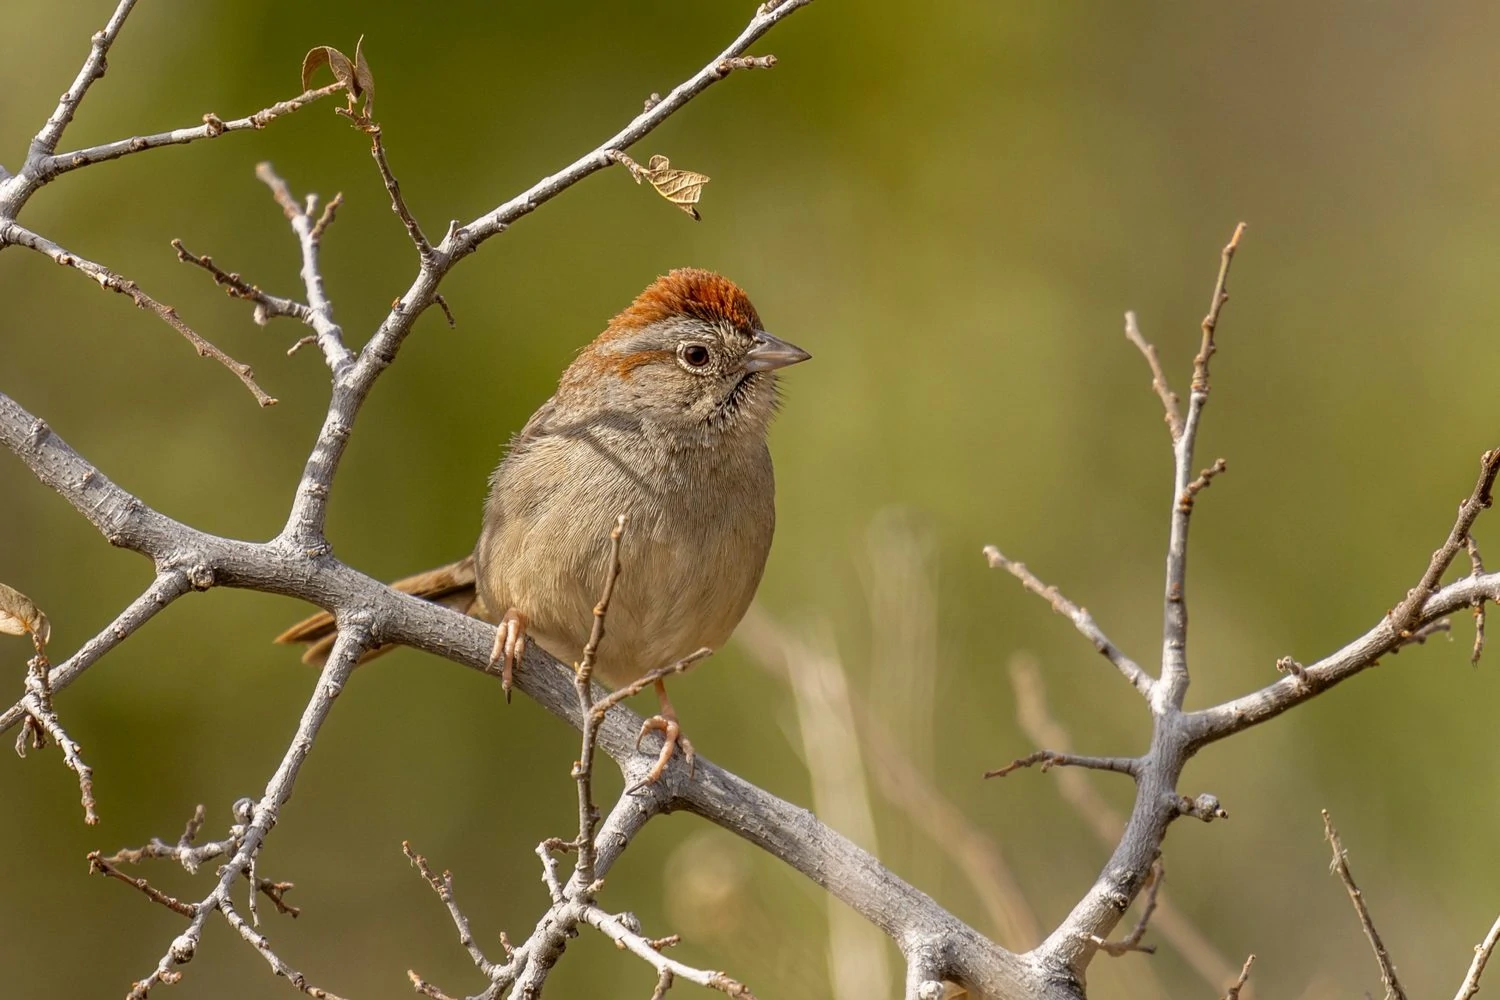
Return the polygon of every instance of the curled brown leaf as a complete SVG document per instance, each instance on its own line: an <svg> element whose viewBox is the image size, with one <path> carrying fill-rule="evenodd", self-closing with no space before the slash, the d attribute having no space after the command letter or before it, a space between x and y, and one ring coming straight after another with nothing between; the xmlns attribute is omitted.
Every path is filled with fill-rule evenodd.
<svg viewBox="0 0 1500 1000"><path fill-rule="evenodd" d="M45 645L50 637L50 623L47 617L29 597L0 582L0 633L14 635L31 635L39 647Z"/></svg>
<svg viewBox="0 0 1500 1000"><path fill-rule="evenodd" d="M707 175L689 170L672 168L668 157L660 154L653 155L644 167L621 152L615 152L615 159L626 167L639 184L645 180L665 199L680 208L696 220L702 220L696 206L700 198L703 188L710 179Z"/></svg>

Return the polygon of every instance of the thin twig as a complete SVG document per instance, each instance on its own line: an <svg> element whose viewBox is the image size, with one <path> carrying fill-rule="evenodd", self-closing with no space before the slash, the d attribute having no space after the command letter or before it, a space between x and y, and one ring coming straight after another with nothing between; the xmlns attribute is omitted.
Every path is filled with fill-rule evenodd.
<svg viewBox="0 0 1500 1000"><path fill-rule="evenodd" d="M305 305L290 299L270 294L244 280L238 273L226 272L207 255L199 256L188 251L180 239L174 239L170 241L180 261L192 264L210 273L216 285L224 288L228 297L251 301L257 305L254 316L257 323L263 325L273 318L288 317L310 325L312 321L311 310Z"/></svg>
<svg viewBox="0 0 1500 1000"><path fill-rule="evenodd" d="M1153 865L1150 879L1145 890L1146 895L1142 910L1135 926L1126 937L1116 940L1109 940L1095 936L1088 936L1089 942L1112 957L1119 957L1132 952L1155 954L1155 945L1145 945L1140 942L1158 905L1158 896L1165 877L1164 867L1159 857Z"/></svg>
<svg viewBox="0 0 1500 1000"><path fill-rule="evenodd" d="M1152 377L1152 388L1163 404L1164 410L1164 420L1168 427L1171 440L1175 444L1182 435L1183 423L1179 407L1179 398L1170 388L1156 349L1142 334L1137 323L1136 313L1128 310L1125 314L1125 335L1141 352L1148 364Z"/></svg>
<svg viewBox="0 0 1500 1000"><path fill-rule="evenodd" d="M1079 632L1085 636L1103 656L1108 659L1143 697L1151 699L1155 682L1140 666L1122 652L1102 631L1087 610L1071 602L1054 586L1045 584L1022 563L1013 561L1004 556L996 546L985 546L983 551L991 568L1004 568L1018 579L1026 589L1047 600L1055 611L1071 620Z"/></svg>
<svg viewBox="0 0 1500 1000"><path fill-rule="evenodd" d="M202 125L124 139L77 150L57 154L44 161L39 172L39 180L43 183L72 170L151 149L214 138L232 132L263 129L273 120L295 112L313 102L344 89L341 82L306 91L292 98L273 104L243 118L224 120L211 113L203 115Z"/></svg>
<svg viewBox="0 0 1500 1000"><path fill-rule="evenodd" d="M1179 513L1190 513L1197 495L1209 486L1215 477L1227 470L1227 463L1225 459L1219 458L1208 468L1202 470L1198 478L1190 482L1179 497L1178 503Z"/></svg>
<svg viewBox="0 0 1500 1000"><path fill-rule="evenodd" d="M256 381L251 367L234 360L187 325L173 308L162 304L143 291L135 282L121 276L103 265L82 257L14 222L0 219L0 246L10 244L22 246L47 256L61 265L75 269L91 277L103 288L127 296L139 307L153 312L190 342L200 357L208 357L217 361L238 377L262 407L273 405L278 401L263 391Z"/></svg>
<svg viewBox="0 0 1500 1000"><path fill-rule="evenodd" d="M1486 603L1482 595L1474 601L1473 610L1475 633L1471 655L1471 663L1477 666L1482 655L1485 643ZM1471 577L1478 577L1484 575L1485 569L1480 551L1471 533L1464 541L1471 563Z"/></svg>
<svg viewBox="0 0 1500 1000"><path fill-rule="evenodd" d="M1408 632L1419 622L1423 605L1438 587L1444 573L1453 560L1464 547L1474 523L1481 512L1491 506L1493 501L1492 493L1497 475L1500 471L1500 447L1486 452L1481 457L1481 470L1471 494L1460 503L1458 515L1448 537L1440 548L1435 551L1420 581L1388 615L1391 625L1399 633Z"/></svg>
<svg viewBox="0 0 1500 1000"><path fill-rule="evenodd" d="M50 669L47 679L47 690L54 693L68 686L106 653L131 635L175 599L191 589L190 574L179 568L167 568L116 618L63 663ZM23 699L0 714L0 732L6 731L29 714ZM50 433L43 424L40 430L31 437L40 442Z"/></svg>
<svg viewBox="0 0 1500 1000"><path fill-rule="evenodd" d="M1480 990L1480 979L1488 961L1500 940L1500 918L1497 918L1482 942L1474 947L1475 955L1467 974L1455 996L1455 1000L1470 1000Z"/></svg>
<svg viewBox="0 0 1500 1000"><path fill-rule="evenodd" d="M1248 955L1236 980L1228 989L1224 995L1222 1000L1239 1000L1240 995L1248 980L1250 972L1256 957L1253 953Z"/></svg>
<svg viewBox="0 0 1500 1000"><path fill-rule="evenodd" d="M80 745L70 737L63 727L52 703L49 664L38 640L36 655L28 663L29 670L24 683L26 694L19 703L26 714L28 726L17 739L16 748L18 755L25 756L28 739L32 747L40 749L46 736L58 745L66 767L75 772L78 779L85 823L91 825L98 824L97 804L93 794L92 770L82 759Z"/></svg>
<svg viewBox="0 0 1500 1000"><path fill-rule="evenodd" d="M423 856L413 851L409 843L403 840L402 851L437 894L448 910L458 933L460 943L466 950L477 969L488 978L493 979L498 966L487 958L476 942L470 929L469 921L458 905L454 896L452 873L445 870L440 876L434 873Z"/></svg>
<svg viewBox="0 0 1500 1000"><path fill-rule="evenodd" d="M1338 875L1347 890L1365 935L1371 946L1379 966L1387 1000L1406 1000L1406 995L1397 978L1395 968L1372 920L1362 894L1355 882L1349 867L1347 853L1327 810L1322 810L1326 838L1332 849L1331 872Z"/></svg>
<svg viewBox="0 0 1500 1000"><path fill-rule="evenodd" d="M334 321L332 304L326 293L320 262L321 240L342 198L341 194L335 196L315 221L311 213L316 204L315 196L309 195L306 205L298 202L286 181L277 174L269 162L260 162L256 168L256 176L267 185L298 238L302 261L301 276L307 295L306 315L299 317L315 331L316 341L334 378L341 376L355 361L355 354L344 345L341 327Z"/></svg>
<svg viewBox="0 0 1500 1000"><path fill-rule="evenodd" d="M1039 750L1027 756L1015 759L1010 764L984 772L983 778L1003 777L1017 770L1039 765L1039 769L1044 772L1058 766L1107 771L1135 776L1139 773L1140 761L1136 758L1084 756L1048 750Z"/></svg>
<svg viewBox="0 0 1500 1000"><path fill-rule="evenodd" d="M686 672L692 667L713 653L712 649L704 647L670 664L653 670L627 685L617 689L595 703L593 711L595 717L601 717L616 705L654 685L656 681Z"/></svg>
<svg viewBox="0 0 1500 1000"><path fill-rule="evenodd" d="M370 136L372 145L371 152L379 170L383 182L391 198L391 208L405 228L409 237L417 249L422 266L427 266L433 253L433 247L404 200L399 183L390 167L382 139L381 126L371 123L365 129Z"/></svg>
<svg viewBox="0 0 1500 1000"><path fill-rule="evenodd" d="M1171 945L1211 988L1217 989L1235 973L1232 965L1171 901L1166 894L1159 893L1154 918L1155 931ZM1016 697L1017 721L1023 733L1032 741L1066 749L1072 746L1071 735L1053 716L1047 706L1041 672L1029 656L1018 654L1010 662L1010 673ZM1106 849L1116 844L1124 834L1126 823L1099 793L1085 771L1065 769L1059 772L1056 781L1060 794Z"/></svg>
<svg viewBox="0 0 1500 1000"><path fill-rule="evenodd" d="M587 887L593 883L595 850L594 836L599 818L598 810L592 799L592 774L598 728L603 716L594 711L595 701L591 679L599 647L605 633L606 619L614 590L622 569L620 552L627 521L626 515L619 514L610 533L605 579L600 598L593 610L593 621L574 680L583 722L580 757L572 769L577 785L579 816L578 832L575 844L579 856L576 869L581 885Z"/></svg>
<svg viewBox="0 0 1500 1000"><path fill-rule="evenodd" d="M193 904L185 903L151 886L145 878L135 878L127 875L111 865L97 850L87 854L91 874L102 874L119 880L139 890L154 902L184 916L193 917L197 912L197 907Z"/></svg>
<svg viewBox="0 0 1500 1000"><path fill-rule="evenodd" d="M1209 390L1209 362L1216 349L1214 338L1219 318L1223 307L1229 299L1227 281L1232 260L1247 226L1241 221L1236 227L1230 240L1222 250L1220 267L1213 293L1210 307L1201 324L1202 340L1199 353L1195 358L1192 385L1192 394L1206 394Z"/></svg>
<svg viewBox="0 0 1500 1000"><path fill-rule="evenodd" d="M79 105L94 82L104 75L107 56L136 0L121 0L103 29L92 36L90 52L74 81L60 99L53 113L33 139L28 159L53 154L65 130L72 120Z"/></svg>
<svg viewBox="0 0 1500 1000"><path fill-rule="evenodd" d="M1247 226L1241 221L1223 249L1209 310L1201 325L1202 338L1199 352L1196 357L1186 418L1174 444L1174 484L1164 590L1162 668L1152 710L1158 714L1181 709L1189 683L1186 651L1188 626L1186 600L1187 548L1192 496L1196 491L1191 491L1194 451L1202 413L1210 392L1209 362L1216 349L1214 338L1222 309L1228 299L1227 282L1232 260Z"/></svg>

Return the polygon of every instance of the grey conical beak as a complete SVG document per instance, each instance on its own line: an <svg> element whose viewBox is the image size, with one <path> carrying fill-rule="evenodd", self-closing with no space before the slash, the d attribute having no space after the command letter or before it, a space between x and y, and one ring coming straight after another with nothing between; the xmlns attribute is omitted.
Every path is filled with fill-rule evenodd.
<svg viewBox="0 0 1500 1000"><path fill-rule="evenodd" d="M744 366L745 372L752 372L772 370L790 366L810 359L811 355L800 348L763 331L756 331L754 344L746 354Z"/></svg>

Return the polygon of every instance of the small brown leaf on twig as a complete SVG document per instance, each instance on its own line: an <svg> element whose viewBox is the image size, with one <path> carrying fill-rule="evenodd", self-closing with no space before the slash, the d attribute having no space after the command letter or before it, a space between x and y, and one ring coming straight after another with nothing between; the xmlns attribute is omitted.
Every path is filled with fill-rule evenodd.
<svg viewBox="0 0 1500 1000"><path fill-rule="evenodd" d="M702 220L696 207L703 188L710 179L707 175L688 170L672 168L668 157L658 154L651 157L647 165L643 167L621 153L616 153L616 159L628 168L637 182L647 181L665 199L680 208L696 220Z"/></svg>
<svg viewBox="0 0 1500 1000"><path fill-rule="evenodd" d="M6 585L0 583L0 633L12 635L32 635L38 646L45 646L50 637L50 623L46 615L25 595Z"/></svg>
<svg viewBox="0 0 1500 1000"><path fill-rule="evenodd" d="M364 100L363 114L367 117L373 117L373 77L362 50L363 36L357 41L354 70L355 87L354 96L363 96Z"/></svg>
<svg viewBox="0 0 1500 1000"><path fill-rule="evenodd" d="M330 46L318 46L310 50L305 56L301 72L302 85L305 91L311 89L311 80L318 69L325 65L329 66L337 81L345 86L352 96L357 96L359 85L357 81L353 64L341 51Z"/></svg>

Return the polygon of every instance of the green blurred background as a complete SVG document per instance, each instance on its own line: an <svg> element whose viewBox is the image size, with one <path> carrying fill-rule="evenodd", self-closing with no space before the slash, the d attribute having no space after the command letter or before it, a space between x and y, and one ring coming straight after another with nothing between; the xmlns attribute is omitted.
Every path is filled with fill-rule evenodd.
<svg viewBox="0 0 1500 1000"><path fill-rule="evenodd" d="M719 84L632 152L711 174L697 225L616 170L592 177L465 261L444 287L459 327L426 316L369 402L335 487L330 531L339 556L376 576L397 576L461 555L473 543L486 472L575 351L656 274L685 263L719 269L747 287L770 328L816 356L787 376L787 403L774 431L781 526L760 595L767 613L838 648L852 688L900 749L1005 856L1040 926L1054 926L1108 856L1046 774L984 783L979 773L1033 748L1016 726L1007 663L1033 652L1057 714L1085 753L1140 752L1147 724L1136 697L1067 625L979 556L991 541L1088 606L1120 645L1154 664L1170 472L1166 437L1143 363L1121 335L1121 312L1133 307L1183 390L1221 246L1240 218L1251 224L1233 279L1199 459L1231 463L1196 513L1190 588L1195 706L1267 684L1279 655L1312 660L1369 627L1415 581L1496 434L1496 246L1500 7L1485 3L1023 4L819 1L760 43L781 65ZM252 168L270 158L296 190L347 196L323 257L339 321L361 343L414 273L414 258L359 136L324 102L258 133L148 153L67 176L34 198L24 223L134 278L257 373L281 405L267 411L157 320L35 255L12 250L0 262L0 385L122 485L167 514L229 536L264 539L278 530L326 402L326 372L315 355L283 356L300 327L255 328L246 308L173 259L171 237L278 293L298 292L296 244ZM1451 992L1500 903L1493 711L1500 667L1468 665L1469 622L1296 711L1201 755L1182 789L1218 793L1234 818L1172 829L1167 893L1229 963L1254 950L1262 997L1354 996L1377 987L1375 967L1327 861L1318 809L1334 812L1382 931L1413 994ZM599 142L738 33L754 1L541 4L141 0L64 146L242 115L294 93L303 52L365 38L393 165L429 234L486 210ZM265 918L281 955L320 985L348 997L406 996L409 966L456 994L480 988L439 903L399 854L403 838L454 873L480 941L524 937L546 904L531 847L570 828L574 733L476 674L405 650L360 673L338 705L263 856L262 874L295 881L301 919ZM307 609L278 597L217 590L183 599L58 699L64 720L94 766L103 825L88 829L55 750L0 762L0 958L13 996L115 997L152 968L183 921L123 886L87 876L84 854L174 836L199 801L220 833L235 797L259 794L293 728L314 676L267 638ZM612 874L603 901L686 938L678 957L732 972L765 997L832 996L824 895L800 877L690 816L653 822ZM140 557L115 551L16 461L0 456L0 575L51 614L58 659L103 626L150 578ZM673 690L699 750L778 795L812 805L791 689L734 645ZM0 41L0 161L13 171L110 10L108 0L9 0ZM878 854L980 929L998 933L962 865L871 786ZM173 996L231 998L290 995L217 920ZM1214 990L1156 933L1159 954L1094 962L1094 997L1209 996ZM556 996L647 997L650 970L585 933L553 977ZM209 882L163 866L141 873L184 898L200 898ZM1090 777L1117 808L1129 805L1128 782ZM0 647L18 696L26 647Z"/></svg>

